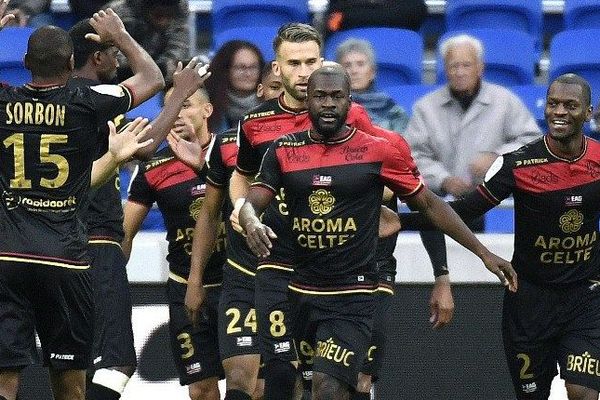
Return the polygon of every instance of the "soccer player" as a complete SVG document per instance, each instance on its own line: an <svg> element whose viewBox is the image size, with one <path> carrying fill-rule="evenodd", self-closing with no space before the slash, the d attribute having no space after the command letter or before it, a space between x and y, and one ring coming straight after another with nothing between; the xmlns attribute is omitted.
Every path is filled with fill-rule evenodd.
<svg viewBox="0 0 600 400"><path fill-rule="evenodd" d="M131 301L126 270L126 261L120 246L123 236L123 215L120 192L118 170L115 170L109 181L100 187L92 194L85 218L87 224L90 248L92 286L94 290L95 323L91 373L93 382L88 387L87 400L103 400L118 399L135 369L136 359L131 321ZM81 87L112 83L116 77L118 62L116 56L120 49L127 56L134 71L141 71L150 57L127 33L120 35L115 42L101 43L87 38L97 33L86 18L77 23L69 32L74 45L74 73L68 83L70 87ZM209 75L201 77L197 71L198 66L193 59L183 71L180 65L174 73L175 94L156 120L147 135L154 139L152 144L139 150L134 156L145 159L150 157L167 134L175 120L183 102ZM107 10L112 26L110 30L125 30L118 15ZM97 155L104 154L106 146L106 136L101 134ZM119 115L113 120L117 126L125 124L125 115Z"/></svg>
<svg viewBox="0 0 600 400"><path fill-rule="evenodd" d="M218 380L224 376L220 361L217 324L218 318L218 301L221 293L222 267L224 261L225 235L222 220L216 223L219 234L215 251L211 254L203 279L207 299L202 315L194 325L188 319L184 305L184 300L189 272L195 223L205 197L207 168L203 165L193 168L178 160L170 147L165 147L147 162L136 167L129 190L129 197L124 210L124 232L123 249L129 258L133 239L155 201L164 218L167 229L169 273L167 284L167 294L169 301L169 322L171 346L181 385L188 385L191 400L220 400ZM202 147L196 158L201 161L213 137L208 130L207 121L213 110L205 88L200 88L186 100L173 127L173 133L185 140L196 142ZM172 101L174 89L170 88L165 97L166 106ZM197 231L200 236L203 231Z"/></svg>
<svg viewBox="0 0 600 400"><path fill-rule="evenodd" d="M257 262L256 257L250 252L242 236L231 227L231 222L226 220L227 236L227 259L223 267L223 283L219 309L219 338L221 357L226 377L226 400L254 397L260 399L262 391L262 379L257 379L260 362L258 346L256 339L256 326L254 302L254 276L253 267ZM236 164L237 152L237 130L231 129L217 135L209 153L206 194L196 222L195 230L204 234L194 236L190 272L185 302L191 322L197 323L200 307L205 301L207 294L203 284L203 277L217 238L220 215L229 215L232 207L230 201L225 201L230 178ZM268 68L263 71L262 77L257 89L257 96L264 100L278 97L281 92L281 80ZM172 146L183 160L190 156L181 156L180 146ZM185 144L184 140L178 140L179 144ZM185 154L195 154L192 150Z"/></svg>
<svg viewBox="0 0 600 400"><path fill-rule="evenodd" d="M101 124L151 96L163 86L163 80L152 60L134 77L120 85L100 85L75 89L65 86L73 71L73 46L69 35L60 28L50 26L37 29L29 39L25 63L32 75L32 82L20 88L3 88L0 92L0 141L0 185L3 195L0 210L3 234L0 239L0 360L0 395L9 400L15 399L22 368L32 363L35 352L34 329L39 333L45 364L49 366L55 399L83 399L85 391L85 370L88 366L92 340L92 299L87 252L87 237L81 218L82 207L91 183L105 180L118 165L113 161L100 158L94 165L103 164L106 171L98 175L92 167ZM99 32L104 32L112 26L107 13L103 12L95 15L94 22ZM100 36L105 39L121 35L119 30Z"/></svg>
<svg viewBox="0 0 600 400"><path fill-rule="evenodd" d="M295 273L290 283L295 310L294 335L305 339L313 349L313 399L346 399L356 386L358 373L370 340L375 303L372 295L378 286L373 249L376 244L378 221L384 186L388 187L412 207L422 210L442 230L480 257L486 266L515 291L517 278L509 263L488 251L475 237L449 206L427 189L405 161L403 154L385 140L374 137L345 124L351 103L349 78L342 67L324 67L312 73L307 86L307 105L313 128L275 140L265 154L257 177L240 212L239 221L246 234L249 247L260 258L268 257L274 247L271 241L278 236L258 218L283 186L285 190L293 242Z"/></svg>
<svg viewBox="0 0 600 400"><path fill-rule="evenodd" d="M515 217L514 252L512 262L520 277L518 293L507 291L504 298L502 326L505 352L517 398L523 400L549 398L551 384L559 364L561 377L565 380L569 400L597 399L600 389L600 374L596 372L600 353L600 245L598 227L600 212L600 143L583 135L582 125L592 117L590 85L576 74L565 74L555 79L548 88L545 110L548 131L545 136L511 152L498 157L487 172L484 182L473 192L451 204L463 219L470 220L482 215L512 194L514 199ZM417 215L402 215L403 230L426 227Z"/></svg>
<svg viewBox="0 0 600 400"><path fill-rule="evenodd" d="M247 192L251 180L258 171L263 154L274 140L286 134L309 128L311 124L305 102L308 76L322 65L321 50L322 40L320 35L311 25L292 23L280 27L274 42L276 59L273 63L274 72L280 76L284 87L284 94L278 98L262 104L246 116L240 127L239 136L240 147L236 170L232 176L230 194L235 207L231 217L235 226L239 209ZM267 224L273 227L279 236L269 257L260 261L256 271L256 305L260 347L264 363L265 399L290 398L296 377L296 352L292 342L292 333L289 319L288 284L293 268L293 240L287 236L288 222L284 191L282 190L267 210L265 216ZM452 297L447 277L439 277L432 295L433 308L441 323L446 323L451 319ZM348 115L348 123L376 135L380 135L380 129L373 127L364 108L353 102ZM434 267L436 276L443 274L442 266L435 263ZM442 242L441 247L433 250L446 252ZM368 370L369 375L376 371Z"/></svg>

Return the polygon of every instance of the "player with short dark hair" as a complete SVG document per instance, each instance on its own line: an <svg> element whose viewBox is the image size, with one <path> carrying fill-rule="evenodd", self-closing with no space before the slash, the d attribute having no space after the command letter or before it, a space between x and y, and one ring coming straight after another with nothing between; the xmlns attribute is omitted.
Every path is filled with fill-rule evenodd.
<svg viewBox="0 0 600 400"><path fill-rule="evenodd" d="M256 338L256 322L254 316L254 285L252 268L257 262L256 258L248 249L242 236L232 226L228 219L226 225L227 234L226 261L223 268L223 284L220 302L220 316L219 337L221 357L226 376L226 393L225 398L229 399L250 394L254 398L261 398L263 390L263 379L257 379L259 372L259 353ZM204 233L194 237L189 279L185 302L190 319L194 324L198 319L198 313L206 297L206 292L202 285L204 272L217 239L217 228L220 215L230 215L232 207L230 201L225 201L230 178L235 167L237 155L237 130L231 129L217 135L209 153L206 191L206 195L196 223L195 230ZM281 80L271 72L263 75L257 89L257 96L265 101L277 97L281 92ZM237 321L231 330L232 314L244 316L243 322ZM192 155L194 151L185 151ZM184 141L178 142L185 145Z"/></svg>
<svg viewBox="0 0 600 400"><path fill-rule="evenodd" d="M512 262L520 278L518 293L505 292L502 325L505 352L517 399L548 399L552 382L559 364L561 377L565 380L569 400L597 399L600 388L600 378L594 366L600 357L600 320L597 313L600 308L600 245L598 227L600 215L600 143L583 135L582 125L591 118L592 110L589 83L576 74L564 74L555 79L548 87L545 110L548 134L510 153L499 156L489 169L483 182L477 189L451 204L463 219L468 221L482 215L512 194L515 208L515 236ZM429 227L417 215L402 215L402 222L406 229Z"/></svg>
<svg viewBox="0 0 600 400"><path fill-rule="evenodd" d="M158 91L163 84L162 77L151 74L153 62L143 67L145 82L136 84L139 78L121 85L97 85L76 89L65 86L73 71L72 43L67 32L57 27L47 26L37 30L30 36L25 62L32 75L32 82L20 88L3 88L0 92L0 131L1 147L0 186L4 195L0 208L3 234L0 240L0 331L0 395L9 400L15 399L22 368L32 363L35 352L34 329L40 338L45 364L49 366L55 399L83 399L85 391L85 370L88 366L92 340L92 299L87 252L87 236L81 218L89 187L104 183L118 165L111 145L106 156L94 161L100 125ZM111 140L123 141L147 122L138 119L119 136L112 125ZM113 27L104 12L93 21L101 31ZM131 86L138 89L134 97ZM37 64L49 61L47 67Z"/></svg>
<svg viewBox="0 0 600 400"><path fill-rule="evenodd" d="M114 170L110 180L96 190L91 196L85 215L89 236L92 284L94 288L95 323L91 373L91 383L88 387L87 400L103 400L118 399L135 370L136 360L131 321L131 301L126 270L126 260L120 247L123 236L123 217L118 170ZM69 32L74 44L74 57L75 69L69 83L69 87L83 87L111 83L116 78L118 63L116 56L121 46L134 71L140 71L151 57L139 46L132 46L127 42L136 42L126 33L114 40L94 41L88 37L97 33L88 18L77 23ZM181 65L174 74L176 89L170 103L153 122L153 126L147 136L153 138L152 144L138 151L134 156L146 159L153 153L167 134L185 100L209 75L199 77L198 66L193 59L182 71ZM105 152L107 144L106 135L102 133L97 151L98 157ZM126 123L125 114L115 116L113 122L119 127ZM111 12L111 18L116 27L121 26L119 17Z"/></svg>
<svg viewBox="0 0 600 400"><path fill-rule="evenodd" d="M411 206L422 210L449 235L479 256L488 268L504 280L507 273L513 291L516 278L509 263L488 251L450 208L425 187L406 162L402 153L383 139L374 137L346 124L351 104L349 77L340 66L328 66L317 70L309 78L307 88L307 106L313 128L275 140L266 152L258 175L240 212L240 223L246 232L248 245L259 258L268 257L274 246L271 241L278 236L257 218L281 189L285 188L294 249L295 272L290 283L295 315L294 334L313 348L313 398L347 399L357 383L357 377L370 341L375 303L372 295L378 286L373 250L378 236L378 222L384 186L388 187Z"/></svg>

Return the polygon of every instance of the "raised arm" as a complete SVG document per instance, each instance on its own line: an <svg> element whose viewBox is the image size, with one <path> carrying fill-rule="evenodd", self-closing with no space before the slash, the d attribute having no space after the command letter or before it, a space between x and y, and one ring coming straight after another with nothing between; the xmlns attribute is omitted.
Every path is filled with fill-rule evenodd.
<svg viewBox="0 0 600 400"><path fill-rule="evenodd" d="M137 118L133 122L129 123L118 135L113 121L108 121L109 131L109 149L102 157L93 162L91 174L91 186L96 187L101 185L107 181L113 175L115 170L122 164L131 158L136 151L149 145L153 142L153 139L147 139L146 134L151 127L148 123L148 119Z"/></svg>
<svg viewBox="0 0 600 400"><path fill-rule="evenodd" d="M151 97L164 88L164 78L158 66L152 58L131 36L125 28L123 23L117 14L110 8L98 11L90 19L90 23L97 33L85 35L87 39L103 43L108 42L113 43L124 55L127 59L130 65L134 75L121 83L128 88L132 93L133 98L131 108L135 107Z"/></svg>
<svg viewBox="0 0 600 400"><path fill-rule="evenodd" d="M197 58L193 58L183 69L181 61L178 63L177 68L173 76L173 90L160 113L152 123L152 127L146 135L154 140L151 145L141 148L136 152L135 157L142 160L146 160L150 159L160 144L167 136L170 130L175 122L186 99L199 89L207 78L211 75L207 70L208 65L203 65L198 62Z"/></svg>

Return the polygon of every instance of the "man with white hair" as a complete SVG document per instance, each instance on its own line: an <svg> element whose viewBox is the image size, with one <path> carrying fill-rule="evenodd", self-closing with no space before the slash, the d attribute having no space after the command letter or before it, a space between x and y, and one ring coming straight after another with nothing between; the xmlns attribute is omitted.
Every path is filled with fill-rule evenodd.
<svg viewBox="0 0 600 400"><path fill-rule="evenodd" d="M433 191L443 195L461 196L481 183L485 173L497 156L516 149L540 136L541 132L534 118L520 99L506 88L483 80L483 45L479 40L469 35L461 34L447 39L439 46L448 82L442 87L416 101L405 135L411 146L416 163L429 186Z"/></svg>

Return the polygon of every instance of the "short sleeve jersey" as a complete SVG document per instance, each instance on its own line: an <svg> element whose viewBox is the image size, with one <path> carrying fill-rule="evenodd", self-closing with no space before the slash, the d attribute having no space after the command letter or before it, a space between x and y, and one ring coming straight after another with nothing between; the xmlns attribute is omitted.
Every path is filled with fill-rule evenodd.
<svg viewBox="0 0 600 400"><path fill-rule="evenodd" d="M209 151L208 162L207 184L213 185L213 186L227 190L232 172L235 168L238 150L237 143L237 130L231 129L217 135ZM223 213L225 221L228 244L226 251L229 264L250 275L255 273L257 263L257 259L249 249L243 236L232 228L231 224L228 217L232 210L231 203L227 197L224 203Z"/></svg>
<svg viewBox="0 0 600 400"><path fill-rule="evenodd" d="M150 207L156 202L163 216L167 230L168 251L167 260L169 264L170 271L180 277L187 280L190 268L193 236L196 220L202 205L206 190L206 164L199 174L176 158L169 146L160 150L150 161L140 164L135 170L129 190L129 201L135 202ZM220 283L222 279L222 266L224 261L225 245L224 223L220 221L217 243L206 267L203 279L204 285Z"/></svg>
<svg viewBox="0 0 600 400"><path fill-rule="evenodd" d="M100 124L128 110L132 100L129 90L121 85L101 85L73 88L63 86L55 87L40 87L27 85L23 87L0 89L0 185L2 192L0 216L3 233L0 237L0 259L83 269L89 265L86 255L87 237L81 218L81 209L89 190L92 164L95 158Z"/></svg>
<svg viewBox="0 0 600 400"><path fill-rule="evenodd" d="M258 172L262 158L273 141L287 134L303 131L310 128L312 124L306 109L295 110L285 106L282 95L278 98L264 102L244 117L239 130L239 150L236 169L244 175L254 175ZM292 240L288 235L286 195L285 190L280 190L275 199L266 210L263 219L278 235L279 239L270 256L260 262L265 267L275 263L277 268L292 268L293 249ZM368 115L362 106L352 102L346 123L360 129L369 130L372 126Z"/></svg>
<svg viewBox="0 0 600 400"><path fill-rule="evenodd" d="M490 168L483 183L478 189L481 195L495 206L512 193L514 199L515 221L514 253L511 261L519 277L544 285L566 285L597 277L600 269L598 225L600 212L600 143L590 138L585 138L583 154L575 160L562 159L550 150L545 137L498 158Z"/></svg>
<svg viewBox="0 0 600 400"><path fill-rule="evenodd" d="M376 246L383 187L387 186L403 199L413 196L423 188L423 183L412 171L401 152L386 141L352 128L346 136L334 142L324 143L314 138L310 131L289 135L276 140L265 155L255 184L275 193L281 186L286 190L291 230L295 247L296 275L292 281L292 286L299 290L317 291L360 290L374 277L375 257L373 250Z"/></svg>
<svg viewBox="0 0 600 400"><path fill-rule="evenodd" d="M123 238L123 211L121 202L120 183L118 170L114 170L116 171L110 179L91 193L89 199L84 215L84 219L87 225L89 238L92 243L98 240L108 240L120 243ZM125 114L120 114L115 117L109 118L99 125L100 133L99 142L97 148L96 159L100 158L108 149L108 128L107 123L109 119L112 119L118 131L124 127L126 121ZM71 78L68 83L69 87L90 86L99 84L98 81L82 78Z"/></svg>

